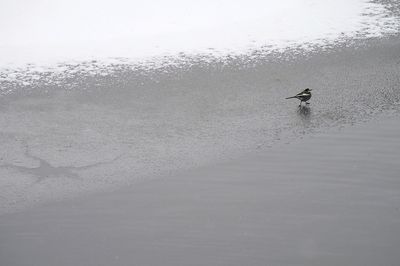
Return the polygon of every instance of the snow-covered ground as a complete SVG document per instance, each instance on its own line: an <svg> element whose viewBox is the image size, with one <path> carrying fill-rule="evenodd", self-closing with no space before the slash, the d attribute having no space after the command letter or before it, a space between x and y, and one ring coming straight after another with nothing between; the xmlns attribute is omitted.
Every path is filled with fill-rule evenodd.
<svg viewBox="0 0 400 266"><path fill-rule="evenodd" d="M399 24L398 20L390 16L383 5L364 0L213 0L196 1L174 0L131 1L125 0L35 0L1 0L0 5L0 67L24 66L28 63L47 65L65 61L104 60L120 57L136 60L148 57L168 54L173 55L180 52L191 53L210 53L221 55L240 53L266 46L272 49L282 49L292 46L302 45L306 48L315 44L322 45L349 38L363 38L380 36L397 31Z"/></svg>

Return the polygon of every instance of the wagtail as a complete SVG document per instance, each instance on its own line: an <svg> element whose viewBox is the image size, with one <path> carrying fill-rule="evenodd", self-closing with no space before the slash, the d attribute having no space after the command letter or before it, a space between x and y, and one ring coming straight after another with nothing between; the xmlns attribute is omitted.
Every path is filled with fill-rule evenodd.
<svg viewBox="0 0 400 266"><path fill-rule="evenodd" d="M294 96L286 98L287 99L295 98L300 100L300 105L298 106L301 106L302 102L306 102L304 103L309 104L307 101L311 98L312 94L311 96L311 89L307 88L305 90L301 92Z"/></svg>

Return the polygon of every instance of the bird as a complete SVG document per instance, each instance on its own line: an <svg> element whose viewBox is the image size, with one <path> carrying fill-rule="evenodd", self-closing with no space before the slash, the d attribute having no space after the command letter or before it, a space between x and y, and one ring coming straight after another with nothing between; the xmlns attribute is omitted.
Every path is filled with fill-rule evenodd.
<svg viewBox="0 0 400 266"><path fill-rule="evenodd" d="M290 99L295 98L299 100L300 100L300 105L298 106L301 106L302 102L306 102L304 103L309 104L307 101L312 97L311 92L312 90L308 88L306 88L306 89L299 93L294 96L291 97L287 97L286 99Z"/></svg>

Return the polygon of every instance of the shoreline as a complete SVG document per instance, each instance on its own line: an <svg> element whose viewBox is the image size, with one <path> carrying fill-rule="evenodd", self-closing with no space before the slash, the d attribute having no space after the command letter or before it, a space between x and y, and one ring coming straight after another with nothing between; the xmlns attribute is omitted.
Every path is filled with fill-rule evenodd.
<svg viewBox="0 0 400 266"><path fill-rule="evenodd" d="M176 57L159 57L160 61L132 64L119 58L121 64L104 65L99 61L65 64L52 70L35 70L34 64L23 70L0 71L0 264L10 266L62 266L189 265L356 266L397 265L400 260L400 164L400 32L380 38L368 38L360 33L360 39L340 40L327 47L307 46L312 52L296 47L285 53L266 53L262 48L240 56L213 57L213 52L195 55L181 53ZM314 89L310 106L298 108L298 102L284 99L307 87ZM400 4L392 0L375 0L371 3L383 3L398 20L400 16Z"/></svg>
<svg viewBox="0 0 400 266"><path fill-rule="evenodd" d="M1 262L8 266L39 265L124 265L128 264L149 265L316 265L352 265L356 266L395 265L400 259L396 247L400 246L400 182L398 178L400 151L400 117L397 111L362 124L310 136L285 145L280 145L270 148L268 153L247 156L233 161L186 171L177 175L159 179L143 181L133 187L66 201L48 203L23 212L3 215L0 224L0 252Z"/></svg>

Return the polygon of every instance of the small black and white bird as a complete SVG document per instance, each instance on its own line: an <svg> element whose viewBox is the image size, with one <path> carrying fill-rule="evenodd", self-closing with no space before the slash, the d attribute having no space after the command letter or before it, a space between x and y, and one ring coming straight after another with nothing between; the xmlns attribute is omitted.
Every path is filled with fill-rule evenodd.
<svg viewBox="0 0 400 266"><path fill-rule="evenodd" d="M298 106L301 106L302 102L306 102L304 103L309 104L307 101L311 98L312 94L311 96L311 89L307 88L305 90L301 92L294 96L286 98L286 99L290 99L295 98L299 100L300 100L300 105Z"/></svg>

